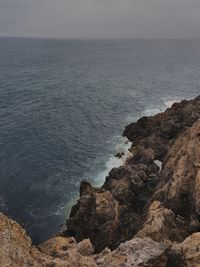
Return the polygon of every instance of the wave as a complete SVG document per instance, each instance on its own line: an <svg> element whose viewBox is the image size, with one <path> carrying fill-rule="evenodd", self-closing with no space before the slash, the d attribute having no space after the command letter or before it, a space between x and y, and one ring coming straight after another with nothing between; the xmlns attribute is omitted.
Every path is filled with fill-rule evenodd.
<svg viewBox="0 0 200 267"><path fill-rule="evenodd" d="M7 209L7 207L5 199L1 194L0 196L0 211L1 211L5 212Z"/></svg>
<svg viewBox="0 0 200 267"><path fill-rule="evenodd" d="M170 97L162 100L164 100L164 106L168 108L171 108L174 103L179 102L183 99L179 97ZM186 99L185 97L184 99Z"/></svg>
<svg viewBox="0 0 200 267"><path fill-rule="evenodd" d="M109 172L114 168L116 168L125 165L127 159L132 155L129 150L131 147L132 143L128 141L129 140L125 137L121 137L120 139L121 139L119 143L115 146L115 149L116 153L120 153L122 155L119 159L117 156L111 155L110 155L104 166L103 170L101 171L95 176L94 183L95 186L102 186L102 185L105 181L106 176L108 176Z"/></svg>
<svg viewBox="0 0 200 267"><path fill-rule="evenodd" d="M165 98L161 98L161 99L156 105L154 104L147 106L145 110L141 113L141 116L152 116L164 111L168 108L171 108L174 103L179 102L183 99L187 99L184 97L185 98L175 97L169 97Z"/></svg>

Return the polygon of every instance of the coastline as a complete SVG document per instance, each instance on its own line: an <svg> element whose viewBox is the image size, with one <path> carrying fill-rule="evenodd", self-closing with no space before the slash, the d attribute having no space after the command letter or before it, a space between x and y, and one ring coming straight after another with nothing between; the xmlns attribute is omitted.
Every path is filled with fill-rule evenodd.
<svg viewBox="0 0 200 267"><path fill-rule="evenodd" d="M200 265L200 203L199 199L200 189L199 175L200 153L200 96L192 100L184 100L179 103L175 103L165 111L149 117L142 117L138 121L126 126L123 135L131 142L131 146L118 162L125 164L117 166L110 171L101 187L93 187L88 181L82 181L80 188L80 196L76 204L72 207L69 218L66 222L66 230L40 245L37 249L32 247L30 239L26 236L23 229L1 214L0 236L2 240L0 247L0 262L11 261L9 266L95 266L112 266L160 266L164 267L177 266L195 267ZM161 170L154 161L163 162ZM14 254L18 255L14 265L12 261ZM7 254L8 243L10 247Z"/></svg>
<svg viewBox="0 0 200 267"><path fill-rule="evenodd" d="M95 187L100 187L104 184L106 176L108 176L110 171L114 168L117 168L126 164L126 160L133 154L128 150L131 148L132 144L127 138L128 137L120 136L118 141L114 143L115 149L112 150L116 152L110 155L109 156L105 162L105 167L104 165L103 170L97 173L92 173L93 176L95 176L94 181L92 181L92 185ZM147 117L156 115L156 114L164 112L166 109L171 108L174 103L178 103L182 101L183 99L179 97L168 97L170 98L165 98L163 99L163 103L158 107L148 107L137 117L130 117L129 116L127 120L125 120L127 124L128 125L133 122L137 122L141 117L146 116L148 116ZM91 177L91 174L87 174L83 180L87 180L87 176ZM122 157L116 157L116 155L122 153ZM186 99L189 100L191 99ZM88 179L91 180L93 179Z"/></svg>

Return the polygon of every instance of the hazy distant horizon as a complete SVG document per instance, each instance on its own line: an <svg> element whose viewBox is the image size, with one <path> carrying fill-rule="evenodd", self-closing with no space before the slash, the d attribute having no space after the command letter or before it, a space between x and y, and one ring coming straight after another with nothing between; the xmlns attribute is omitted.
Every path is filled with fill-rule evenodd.
<svg viewBox="0 0 200 267"><path fill-rule="evenodd" d="M76 0L42 0L0 0L0 36L5 37L24 37L60 39L200 39L200 0L170 0L166 1L162 0Z"/></svg>
<svg viewBox="0 0 200 267"><path fill-rule="evenodd" d="M200 40L200 37L170 37L160 38L156 37L148 38L142 37L144 38L116 38L118 37L112 38L108 38L110 37L104 38L99 37L93 38L77 38L58 37L54 37L36 36L6 36L0 35L1 40L2 39L6 38L15 39L34 39L59 40L65 40L84 41L90 41L95 40L104 41L116 41L126 41L147 40Z"/></svg>

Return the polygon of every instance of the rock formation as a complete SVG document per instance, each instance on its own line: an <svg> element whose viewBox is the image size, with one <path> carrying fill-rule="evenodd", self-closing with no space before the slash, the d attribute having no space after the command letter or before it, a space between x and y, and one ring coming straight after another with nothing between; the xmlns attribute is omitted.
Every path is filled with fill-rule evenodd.
<svg viewBox="0 0 200 267"><path fill-rule="evenodd" d="M32 247L30 238L26 236L25 231L16 223L1 214L0 219L0 266L53 266L57 267L64 266L73 267L80 266L103 267L107 266L114 267L144 266L157 267L200 267L200 96L196 99L175 104L164 112L151 117L144 117L125 128L124 135L132 142L131 155L127 160L125 165L118 168L114 168L106 178L104 185L100 188L95 188L86 181L82 182L80 188L80 198L73 207L66 223L66 230L42 244L38 248ZM161 170L156 164L156 159L162 162Z"/></svg>

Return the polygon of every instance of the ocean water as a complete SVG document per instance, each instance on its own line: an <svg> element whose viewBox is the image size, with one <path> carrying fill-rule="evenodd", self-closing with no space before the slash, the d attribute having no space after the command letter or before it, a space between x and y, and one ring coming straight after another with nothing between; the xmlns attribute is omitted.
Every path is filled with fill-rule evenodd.
<svg viewBox="0 0 200 267"><path fill-rule="evenodd" d="M23 225L36 243L43 241L53 234L61 230L70 209L78 195L80 180L87 179L95 185L101 185L106 175L112 167L122 164L125 159L116 159L113 155L123 150L127 152L130 145L121 137L124 127L129 123L144 115L152 115L168 107L175 101L192 98L200 93L200 40L63 40L0 38L0 210L4 212Z"/></svg>

